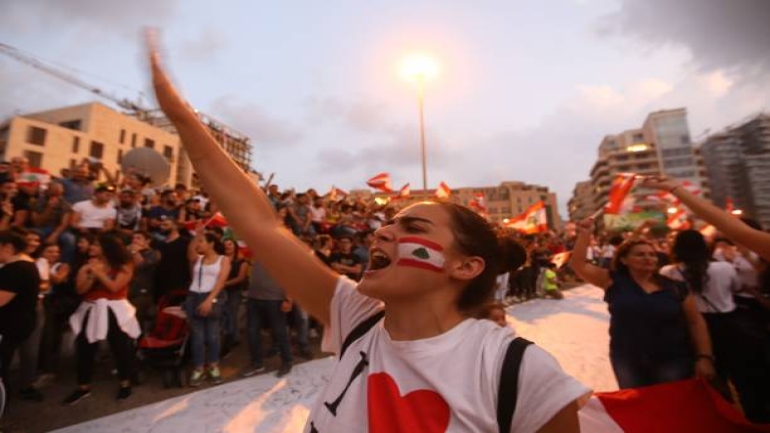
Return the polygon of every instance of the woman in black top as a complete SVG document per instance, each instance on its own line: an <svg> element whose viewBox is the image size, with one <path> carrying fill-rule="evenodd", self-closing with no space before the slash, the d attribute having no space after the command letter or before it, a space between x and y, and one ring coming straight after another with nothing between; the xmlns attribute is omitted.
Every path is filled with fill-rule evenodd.
<svg viewBox="0 0 770 433"><path fill-rule="evenodd" d="M0 270L0 337L0 376L6 384L8 368L15 352L21 344L34 331L36 320L36 308L40 283L40 277L35 263L21 257L26 247L26 241L21 235L10 230L0 231L0 263L4 265Z"/></svg>
<svg viewBox="0 0 770 433"><path fill-rule="evenodd" d="M248 264L240 256L239 245L234 239L228 238L223 241L225 255L230 259L231 265L230 271L225 284L225 289L227 296L226 302L222 317L223 341L222 349L224 353L229 353L230 349L240 343L240 339L238 325L238 314L242 299L242 293L248 285Z"/></svg>
<svg viewBox="0 0 770 433"><path fill-rule="evenodd" d="M589 264L585 258L593 227L593 220L589 218L578 224L578 236L570 263L575 272L586 281L605 290L605 300L608 304L610 315L610 358L620 389L632 388L691 378L694 372L698 377L714 378L714 370L711 344L704 319L697 309L693 295L681 284L661 276L657 272L657 256L654 246L645 240L633 239L625 242L617 250L610 270Z"/></svg>

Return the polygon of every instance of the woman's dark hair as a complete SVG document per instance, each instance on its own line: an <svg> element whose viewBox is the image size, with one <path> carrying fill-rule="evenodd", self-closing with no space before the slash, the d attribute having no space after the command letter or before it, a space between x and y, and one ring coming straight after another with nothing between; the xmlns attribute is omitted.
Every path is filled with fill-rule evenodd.
<svg viewBox="0 0 770 433"><path fill-rule="evenodd" d="M678 233L674 241L672 249L672 253L676 261L681 262L684 266L682 273L684 278L690 289L697 293L702 293L705 284L708 280L708 269L711 258L710 251L703 235L699 232L695 230L685 230Z"/></svg>
<svg viewBox="0 0 770 433"><path fill-rule="evenodd" d="M204 238L207 243L213 243L214 251L219 255L224 255L224 247L220 237L215 234L211 232L204 233Z"/></svg>
<svg viewBox="0 0 770 433"><path fill-rule="evenodd" d="M505 314L505 305L499 302L487 302L479 307L476 311L475 318L480 319L490 319L492 311L497 310L502 310Z"/></svg>
<svg viewBox="0 0 770 433"><path fill-rule="evenodd" d="M93 244L96 239L96 237L93 233L89 232L85 232L77 235L77 237L76 242L80 240L81 239L85 239L89 244Z"/></svg>
<svg viewBox="0 0 770 433"><path fill-rule="evenodd" d="M654 245L650 242L643 239L635 238L624 242L619 245L613 258L611 268L615 271L624 275L630 275L630 272L626 264L622 262L636 246L642 245L646 245L654 249L655 249Z"/></svg>
<svg viewBox="0 0 770 433"><path fill-rule="evenodd" d="M458 308L462 311L471 314L482 305L491 300L497 275L518 269L526 260L526 250L511 237L507 236L499 237L491 225L474 211L462 205L446 202L432 202L443 207L449 214L456 247L461 253L471 256L477 256L483 259L485 264L484 270L467 285L463 290L458 301Z"/></svg>
<svg viewBox="0 0 770 433"><path fill-rule="evenodd" d="M240 252L239 246L235 239L231 238L227 238L223 240L222 239L222 244L223 250L224 252L224 243L229 242L233 243L234 247L233 262L239 260Z"/></svg>
<svg viewBox="0 0 770 433"><path fill-rule="evenodd" d="M120 269L127 264L132 263L131 255L118 235L111 233L103 233L98 236L97 240L102 251L102 255L111 268L114 270Z"/></svg>
<svg viewBox="0 0 770 433"><path fill-rule="evenodd" d="M22 253L26 248L26 240L24 236L15 230L9 229L11 230L6 230L0 231L0 245L11 245L15 254Z"/></svg>

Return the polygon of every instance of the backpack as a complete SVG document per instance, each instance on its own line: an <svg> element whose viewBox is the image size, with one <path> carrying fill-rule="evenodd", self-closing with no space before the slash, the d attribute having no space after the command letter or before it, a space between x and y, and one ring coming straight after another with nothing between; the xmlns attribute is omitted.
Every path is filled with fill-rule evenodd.
<svg viewBox="0 0 770 433"><path fill-rule="evenodd" d="M510 432L511 425L517 402L519 372L525 349L533 343L521 337L517 337L509 343L501 370L497 402L497 417L499 432L504 433ZM380 311L362 322L353 329L345 339L341 347L340 354L340 360L349 346L362 337L377 323L384 317L386 311Z"/></svg>

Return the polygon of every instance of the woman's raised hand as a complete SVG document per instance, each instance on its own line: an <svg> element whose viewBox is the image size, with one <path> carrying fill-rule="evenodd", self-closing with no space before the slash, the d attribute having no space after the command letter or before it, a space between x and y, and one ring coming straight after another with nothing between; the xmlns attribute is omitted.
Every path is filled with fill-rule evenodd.
<svg viewBox="0 0 770 433"><path fill-rule="evenodd" d="M170 79L161 65L158 36L158 31L155 29L147 29L145 38L147 50L149 58L153 85L157 101L161 109L171 121L180 121L194 112L188 104L183 99L171 83Z"/></svg>

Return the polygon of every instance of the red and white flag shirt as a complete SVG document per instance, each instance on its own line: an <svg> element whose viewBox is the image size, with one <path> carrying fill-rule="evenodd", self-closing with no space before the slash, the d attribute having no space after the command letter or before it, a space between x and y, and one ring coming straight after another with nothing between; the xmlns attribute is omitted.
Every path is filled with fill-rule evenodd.
<svg viewBox="0 0 770 433"><path fill-rule="evenodd" d="M496 409L500 370L508 344L515 336L510 328L503 328L488 320L467 319L448 331L436 337L412 341L393 341L383 326L382 320L363 336L347 348L343 359L339 361L328 384L315 404L304 432L368 432L372 433L413 432L432 433L497 431ZM537 346L530 346L526 351L521 365L517 406L510 431L520 433L535 432L569 403L589 393L589 389L564 372L553 357ZM382 303L358 293L354 281L341 277L331 304L331 323L324 333L323 350L338 354L346 337L357 325L382 309Z"/></svg>

